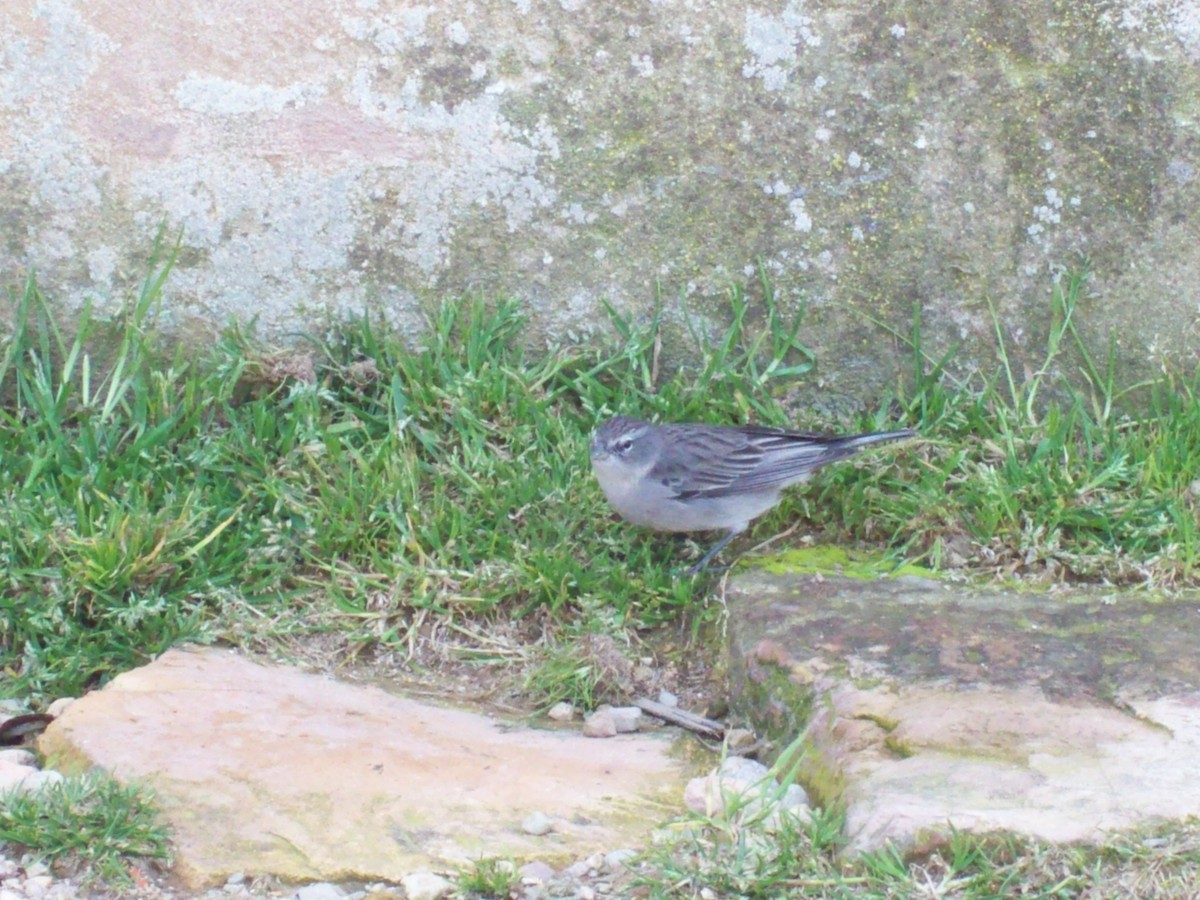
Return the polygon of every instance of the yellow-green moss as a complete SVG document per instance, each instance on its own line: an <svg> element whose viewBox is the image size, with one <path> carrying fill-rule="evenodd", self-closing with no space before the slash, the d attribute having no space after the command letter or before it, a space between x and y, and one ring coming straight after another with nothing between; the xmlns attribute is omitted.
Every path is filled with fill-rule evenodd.
<svg viewBox="0 0 1200 900"><path fill-rule="evenodd" d="M911 576L930 578L938 577L934 571L915 564L906 563L899 566L881 556L831 545L820 545L811 547L798 548L750 562L773 574L826 574L859 579L872 579L882 577Z"/></svg>

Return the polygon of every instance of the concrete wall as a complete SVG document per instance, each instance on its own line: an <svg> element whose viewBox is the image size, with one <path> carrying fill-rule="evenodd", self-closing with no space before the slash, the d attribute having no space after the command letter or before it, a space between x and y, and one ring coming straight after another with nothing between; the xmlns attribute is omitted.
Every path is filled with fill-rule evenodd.
<svg viewBox="0 0 1200 900"><path fill-rule="evenodd" d="M410 324L421 300L477 289L525 298L547 336L584 335L601 320L600 297L630 309L649 308L657 285L720 322L719 294L734 279L750 280L760 258L788 304L808 303L807 339L818 351L826 385L851 397L888 378L899 351L867 317L905 327L917 302L937 343L965 340L963 361L987 359L994 337L986 297L1032 356L1049 317L1049 275L1082 251L1093 258L1095 294L1079 320L1100 348L1115 327L1124 360L1149 369L1168 356L1194 360L1200 281L1200 2L1189 0L865 2L698 0L449 0L426 4L396 0L192 0L168 5L118 0L6 0L0 13L0 279L12 285L32 266L66 309L90 295L111 306L137 279L158 224L182 229L184 248L169 287L169 314L179 324L257 315L267 331L284 332L372 308Z"/></svg>

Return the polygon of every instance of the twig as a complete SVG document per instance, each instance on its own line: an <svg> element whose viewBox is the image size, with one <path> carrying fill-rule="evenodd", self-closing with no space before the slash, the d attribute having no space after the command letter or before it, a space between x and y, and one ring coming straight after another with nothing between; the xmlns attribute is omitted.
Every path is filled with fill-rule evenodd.
<svg viewBox="0 0 1200 900"><path fill-rule="evenodd" d="M698 715L645 698L636 698L632 703L646 713L701 735L719 740L723 737L725 730L724 724Z"/></svg>

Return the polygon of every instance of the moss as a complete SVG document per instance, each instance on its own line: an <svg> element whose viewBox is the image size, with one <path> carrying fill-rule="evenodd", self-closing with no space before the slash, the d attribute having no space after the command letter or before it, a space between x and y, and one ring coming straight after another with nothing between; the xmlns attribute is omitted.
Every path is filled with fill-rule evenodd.
<svg viewBox="0 0 1200 900"><path fill-rule="evenodd" d="M911 746L892 735L888 735L884 740L884 747L894 756L899 759L907 759L915 755L916 751Z"/></svg>
<svg viewBox="0 0 1200 900"><path fill-rule="evenodd" d="M886 577L912 576L926 578L938 578L938 573L919 565L906 563L898 567L892 562L882 556L830 545L819 545L789 550L771 557L753 560L748 563L773 574L827 574L864 580Z"/></svg>

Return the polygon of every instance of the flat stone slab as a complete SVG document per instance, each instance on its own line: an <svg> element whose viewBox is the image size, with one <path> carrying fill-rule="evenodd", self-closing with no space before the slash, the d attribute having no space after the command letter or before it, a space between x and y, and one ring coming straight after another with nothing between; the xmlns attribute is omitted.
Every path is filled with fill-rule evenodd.
<svg viewBox="0 0 1200 900"><path fill-rule="evenodd" d="M1200 815L1200 597L1165 602L1137 592L1062 590L1046 593L977 589L915 577L874 580L750 571L730 580L728 596L733 706L781 744L807 728L811 751L805 777L819 798L844 802L852 850L875 848L889 841L908 847L929 832L1006 830L1054 841L1096 840L1106 832L1156 820Z"/></svg>
<svg viewBox="0 0 1200 900"><path fill-rule="evenodd" d="M288 880L398 880L413 870L461 863L484 856L565 860L634 843L680 804L688 773L665 736L627 735L607 740L585 739L577 733L512 726L480 714L425 703L283 667L261 665L223 649L171 650L152 664L124 674L69 706L39 741L51 765L71 772L97 765L124 780L138 779L153 785L173 833L177 874L190 888L221 884L233 873L273 874ZM522 832L521 822L536 811L552 820L552 831L537 837Z"/></svg>

